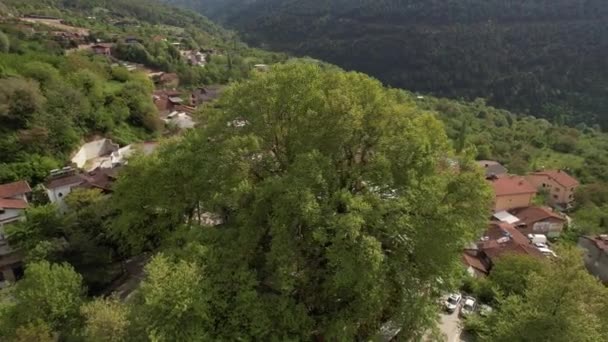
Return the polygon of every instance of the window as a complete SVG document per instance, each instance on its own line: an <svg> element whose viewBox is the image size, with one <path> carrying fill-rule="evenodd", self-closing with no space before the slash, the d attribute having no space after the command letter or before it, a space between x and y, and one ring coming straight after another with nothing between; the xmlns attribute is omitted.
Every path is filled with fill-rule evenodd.
<svg viewBox="0 0 608 342"><path fill-rule="evenodd" d="M559 192L561 190L559 188L555 187L554 190L555 192Z"/></svg>
<svg viewBox="0 0 608 342"><path fill-rule="evenodd" d="M558 199L558 195L555 195L554 193L553 197L554 199Z"/></svg>
<svg viewBox="0 0 608 342"><path fill-rule="evenodd" d="M60 191L60 193L58 193L58 197L61 197L59 198L63 197L63 195Z"/></svg>

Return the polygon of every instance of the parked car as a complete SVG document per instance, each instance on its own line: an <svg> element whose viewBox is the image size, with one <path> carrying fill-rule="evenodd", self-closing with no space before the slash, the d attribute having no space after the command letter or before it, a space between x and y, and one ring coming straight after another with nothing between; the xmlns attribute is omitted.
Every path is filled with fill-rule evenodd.
<svg viewBox="0 0 608 342"><path fill-rule="evenodd" d="M450 294L445 302L445 308L449 313L453 313L457 308L461 301L462 297L460 293L452 293L454 294Z"/></svg>
<svg viewBox="0 0 608 342"><path fill-rule="evenodd" d="M463 304L460 310L460 312L461 316L465 316L469 315L475 311L476 307L476 299L472 297L465 297L464 300Z"/></svg>
<svg viewBox="0 0 608 342"><path fill-rule="evenodd" d="M534 246L540 249L540 248L544 248L548 249L549 248L547 244L538 242L533 244L535 245Z"/></svg>
<svg viewBox="0 0 608 342"><path fill-rule="evenodd" d="M548 241L546 235L540 234L528 234L528 237L532 243L540 243L547 244Z"/></svg>

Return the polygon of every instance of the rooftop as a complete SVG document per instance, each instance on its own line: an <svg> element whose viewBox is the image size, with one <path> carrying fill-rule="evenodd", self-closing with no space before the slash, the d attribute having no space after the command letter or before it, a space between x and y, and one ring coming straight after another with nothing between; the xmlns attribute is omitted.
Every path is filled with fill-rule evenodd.
<svg viewBox="0 0 608 342"><path fill-rule="evenodd" d="M537 189L527 181L524 177L511 175L507 175L509 176L498 177L489 180L494 190L496 196L506 196L524 194L533 194L537 192Z"/></svg>
<svg viewBox="0 0 608 342"><path fill-rule="evenodd" d="M22 180L23 181L12 182L14 183L2 184L0 186L0 198L8 198L29 193L31 192L31 188L27 182Z"/></svg>
<svg viewBox="0 0 608 342"><path fill-rule="evenodd" d="M571 176L566 172L562 170L542 170L544 171L539 171L531 173L533 175L539 175L546 176L554 180L561 185L567 188L578 186L579 184L578 180Z"/></svg>
<svg viewBox="0 0 608 342"><path fill-rule="evenodd" d="M485 171L486 176L496 175L497 176L503 175L507 173L508 172L507 168L506 168L498 162L496 161L485 160L481 160L476 162L479 166L483 168Z"/></svg>
<svg viewBox="0 0 608 342"><path fill-rule="evenodd" d="M538 257L544 257L530 242L531 241L513 226L514 225L500 222L491 222L489 227L485 234L486 235L486 239L480 243L479 248L491 259L497 258L506 254L520 254Z"/></svg>
<svg viewBox="0 0 608 342"><path fill-rule="evenodd" d="M519 208L511 210L511 213L518 217L519 221L527 225L532 225L536 222L551 218L556 219L563 221L566 221L566 219L560 215L549 208L545 207L530 206L530 207Z"/></svg>
<svg viewBox="0 0 608 342"><path fill-rule="evenodd" d="M0 198L0 208L5 209L25 209L28 207L28 203L25 200L21 199L4 199Z"/></svg>

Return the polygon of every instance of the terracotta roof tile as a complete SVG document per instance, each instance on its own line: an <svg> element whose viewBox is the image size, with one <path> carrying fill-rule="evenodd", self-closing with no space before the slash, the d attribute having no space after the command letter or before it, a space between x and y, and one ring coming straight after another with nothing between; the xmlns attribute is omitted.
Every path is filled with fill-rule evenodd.
<svg viewBox="0 0 608 342"><path fill-rule="evenodd" d="M4 184L0 185L0 198L8 198L29 193L32 191L29 185L26 181L18 181L12 183Z"/></svg>
<svg viewBox="0 0 608 342"><path fill-rule="evenodd" d="M532 175L542 175L551 178L561 185L567 188L578 186L579 182L575 178L571 176L566 172L561 170L543 170L545 171L540 171L532 173Z"/></svg>
<svg viewBox="0 0 608 342"><path fill-rule="evenodd" d="M465 250L462 255L462 259L465 264L485 274L489 274L489 266L485 264L485 262L480 258L472 253L472 252Z"/></svg>
<svg viewBox="0 0 608 342"><path fill-rule="evenodd" d="M536 193L537 189L527 181L524 177L518 176L510 176L512 175L489 180L489 181L494 190L496 196L505 196L523 194L529 194Z"/></svg>
<svg viewBox="0 0 608 342"><path fill-rule="evenodd" d="M28 204L25 200L21 199L0 199L0 208L7 209L26 209L28 206Z"/></svg>
<svg viewBox="0 0 608 342"><path fill-rule="evenodd" d="M514 209L509 212L519 218L520 222L525 224L531 226L540 221L551 218L563 221L564 222L567 220L550 209L545 207L538 207L532 206L528 207Z"/></svg>
<svg viewBox="0 0 608 342"><path fill-rule="evenodd" d="M81 175L77 174L73 175L71 175L57 178L51 179L45 183L45 187L48 189L52 189L68 185L75 185L73 186L79 185L85 182L85 180Z"/></svg>
<svg viewBox="0 0 608 342"><path fill-rule="evenodd" d="M542 253L532 245L527 237L525 236L512 225L500 222L491 222L489 227L485 234L490 239L479 244L479 248L491 259L497 258L506 254L521 254L539 257L543 257Z"/></svg>

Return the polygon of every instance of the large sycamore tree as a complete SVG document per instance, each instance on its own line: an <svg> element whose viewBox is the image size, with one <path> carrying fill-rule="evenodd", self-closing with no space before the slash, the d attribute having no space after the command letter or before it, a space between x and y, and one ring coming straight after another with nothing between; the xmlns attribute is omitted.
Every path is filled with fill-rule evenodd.
<svg viewBox="0 0 608 342"><path fill-rule="evenodd" d="M373 338L386 323L400 327L403 338L419 338L434 322L437 292L448 286L458 267L458 252L484 226L491 198L480 172L467 157L455 156L441 124L432 113L423 112L403 93L383 88L379 82L364 75L308 64L289 64L276 67L231 87L216 107L206 110L203 127L164 147L156 157L132 160L115 190L113 201L120 213L112 232L131 252L172 245L175 265L195 274L183 281L184 275L168 273L162 282L180 283L155 289L152 279L135 301L139 307L138 324L145 326L149 316L148 336L169 340L347 340ZM158 305L164 287L172 297L176 291L188 297ZM204 225L210 212L224 221L216 226ZM154 324L160 316L174 321Z"/></svg>

